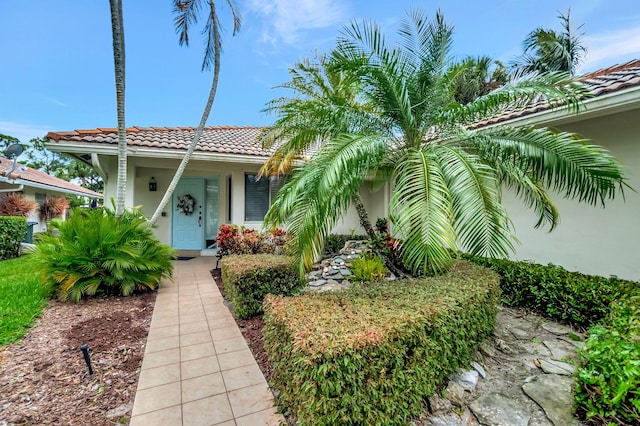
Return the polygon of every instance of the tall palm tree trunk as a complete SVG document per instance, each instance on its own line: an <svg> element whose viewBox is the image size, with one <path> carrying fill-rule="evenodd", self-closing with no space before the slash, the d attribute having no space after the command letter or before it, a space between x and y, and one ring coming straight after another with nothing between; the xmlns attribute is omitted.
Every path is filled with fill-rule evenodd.
<svg viewBox="0 0 640 426"><path fill-rule="evenodd" d="M124 31L122 13L122 0L110 0L114 59L115 77L117 116L118 138L118 170L116 192L116 216L120 216L124 213L127 175L127 148L125 118L125 60Z"/></svg>
<svg viewBox="0 0 640 426"><path fill-rule="evenodd" d="M198 144L209 116L216 94L220 70L220 58L221 42L218 24L213 26L215 49L214 70L211 89L198 127L189 147L175 173L160 203L148 223L149 226L153 226L156 222L172 197L176 187L180 180L192 155ZM211 12L215 22L217 22L217 18L213 2L210 1Z"/></svg>

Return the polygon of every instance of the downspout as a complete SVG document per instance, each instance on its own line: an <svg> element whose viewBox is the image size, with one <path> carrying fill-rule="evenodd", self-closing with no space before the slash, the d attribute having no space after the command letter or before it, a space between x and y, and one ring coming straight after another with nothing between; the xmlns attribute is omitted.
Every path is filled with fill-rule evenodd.
<svg viewBox="0 0 640 426"><path fill-rule="evenodd" d="M25 185L21 184L16 188L2 189L0 189L0 193L4 193L19 192L23 191Z"/></svg>
<svg viewBox="0 0 640 426"><path fill-rule="evenodd" d="M0 193L4 193L19 192L23 190L24 188L24 184L18 184L18 187L16 188L0 189ZM6 175L0 175L0 182L4 182L10 184L16 184L15 180L7 178L8 174Z"/></svg>
<svg viewBox="0 0 640 426"><path fill-rule="evenodd" d="M97 153L91 153L91 159L92 165L94 168L98 173L105 183L106 181L108 176L101 164Z"/></svg>

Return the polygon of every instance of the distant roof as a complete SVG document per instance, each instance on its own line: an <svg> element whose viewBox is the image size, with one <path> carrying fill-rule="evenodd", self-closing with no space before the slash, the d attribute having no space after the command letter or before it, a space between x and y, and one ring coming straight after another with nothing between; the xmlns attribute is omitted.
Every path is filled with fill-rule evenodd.
<svg viewBox="0 0 640 426"><path fill-rule="evenodd" d="M196 150L205 153L231 154L261 157L269 157L268 153L263 150L257 140L262 128L258 127L210 126L205 128ZM196 127L177 127L173 128L161 127L132 127L126 129L128 147L136 147L159 148L169 150L183 151L187 149L196 131ZM91 130L78 130L66 132L49 132L47 136L51 142L78 143L89 143L93 146L97 145L110 146L116 146L118 142L117 128L99 128Z"/></svg>
<svg viewBox="0 0 640 426"><path fill-rule="evenodd" d="M640 85L640 58L623 64L620 64L605 68L584 75L578 78L585 86L589 96L588 100L617 92ZM548 110L551 108L546 101L541 100L524 109L513 111L508 111L499 116L489 120L483 121L479 126L484 126L498 123Z"/></svg>
<svg viewBox="0 0 640 426"><path fill-rule="evenodd" d="M9 181L9 183L21 184L38 188L82 196L88 196L94 198L103 198L102 194L88 189L48 174L17 163L15 170L9 176L5 176L11 169L13 165L13 161L5 158L0 157L0 177L4 178L0 181Z"/></svg>

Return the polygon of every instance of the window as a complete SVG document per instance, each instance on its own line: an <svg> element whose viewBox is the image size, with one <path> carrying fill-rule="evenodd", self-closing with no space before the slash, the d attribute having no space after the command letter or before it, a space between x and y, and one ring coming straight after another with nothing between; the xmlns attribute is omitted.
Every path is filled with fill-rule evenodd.
<svg viewBox="0 0 640 426"><path fill-rule="evenodd" d="M35 201L41 206L43 205L46 200L46 194L36 192L35 195Z"/></svg>
<svg viewBox="0 0 640 426"><path fill-rule="evenodd" d="M277 192L284 183L284 179L280 178L262 178L257 180L256 174L245 174L245 221L262 221L269 207Z"/></svg>

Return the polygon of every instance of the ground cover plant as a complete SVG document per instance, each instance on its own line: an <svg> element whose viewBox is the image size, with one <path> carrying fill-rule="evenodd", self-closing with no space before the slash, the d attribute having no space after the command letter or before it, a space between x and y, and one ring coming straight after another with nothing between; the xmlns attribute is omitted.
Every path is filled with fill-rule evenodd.
<svg viewBox="0 0 640 426"><path fill-rule="evenodd" d="M119 218L111 209L80 210L76 208L66 221L54 219L49 227L57 233L42 236L33 255L33 260L41 272L43 283L52 287L60 299L78 301L84 296L99 294L116 294L129 295L138 290L152 290L158 287L162 278L170 278L173 270L172 260L175 256L174 249L159 242L148 227L146 218L138 211L127 211Z"/></svg>
<svg viewBox="0 0 640 426"><path fill-rule="evenodd" d="M467 363L478 345L493 329L499 296L498 277L491 271L467 262L458 261L447 274L436 277L361 285L342 292L313 293L292 297L267 296L264 303L265 317L264 337L266 350L273 364L272 384L278 395L278 402L288 408L300 425L341 424L362 424L379 425L404 424L422 412L424 398L434 393L444 378Z"/></svg>
<svg viewBox="0 0 640 426"><path fill-rule="evenodd" d="M33 261L28 255L16 259L4 260L0 264L0 346L10 343L22 337L33 323L41 314L49 299L51 293L41 285L38 271L32 265Z"/></svg>
<svg viewBox="0 0 640 426"><path fill-rule="evenodd" d="M304 283L297 274L292 258L284 256L271 254L256 254L254 255L235 255L225 256L221 261L221 274L224 285L225 294L233 304L235 313L240 319L246 319L262 313L263 298L268 294L287 296L298 292Z"/></svg>

